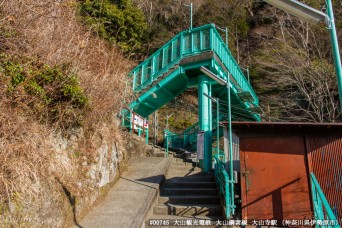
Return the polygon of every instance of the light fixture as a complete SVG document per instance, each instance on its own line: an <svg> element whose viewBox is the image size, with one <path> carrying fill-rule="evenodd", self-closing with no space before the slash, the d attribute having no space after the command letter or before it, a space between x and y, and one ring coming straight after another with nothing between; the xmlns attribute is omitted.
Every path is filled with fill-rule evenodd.
<svg viewBox="0 0 342 228"><path fill-rule="evenodd" d="M220 78L215 74L206 68L202 66L200 67L200 71L215 81L222 86L227 85L227 82Z"/></svg>
<svg viewBox="0 0 342 228"><path fill-rule="evenodd" d="M298 17L303 20L307 21L311 23L316 23L325 22L330 33L331 42L333 55L338 87L340 104L340 111L342 111L342 67L340 54L338 41L338 37L336 31L334 15L333 11L332 0L325 0L327 10L327 14L324 13L306 5L296 0L263 0L266 2L293 15Z"/></svg>
<svg viewBox="0 0 342 228"><path fill-rule="evenodd" d="M328 25L329 24L329 20L328 16L324 13L306 5L296 0L263 0L266 2L288 13L298 17L303 20L308 22L311 23L318 24L316 23L324 22Z"/></svg>

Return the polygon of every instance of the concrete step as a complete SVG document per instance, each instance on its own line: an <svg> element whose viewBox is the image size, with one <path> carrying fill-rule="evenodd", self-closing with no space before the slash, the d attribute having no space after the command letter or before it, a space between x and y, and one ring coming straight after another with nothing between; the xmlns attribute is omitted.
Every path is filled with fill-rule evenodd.
<svg viewBox="0 0 342 228"><path fill-rule="evenodd" d="M209 173L203 172L197 170L197 171L175 170L169 169L167 173L168 176L173 177L214 177L213 173Z"/></svg>
<svg viewBox="0 0 342 228"><path fill-rule="evenodd" d="M214 182L170 182L166 181L165 180L164 187L171 188L216 188L216 183Z"/></svg>
<svg viewBox="0 0 342 228"><path fill-rule="evenodd" d="M214 177L211 175L199 175L183 176L179 176L171 174L167 174L166 177L167 181L170 182L210 182L214 181Z"/></svg>
<svg viewBox="0 0 342 228"><path fill-rule="evenodd" d="M194 215L217 216L221 216L222 214L222 207L219 205L192 205L194 204L188 205L176 205L170 204L164 205L158 205L153 208L153 212L154 214L163 215L176 215L180 216L187 215L196 216Z"/></svg>
<svg viewBox="0 0 342 228"><path fill-rule="evenodd" d="M176 156L174 156L172 160L172 164L174 162L179 163L183 163L186 161L184 159Z"/></svg>
<svg viewBox="0 0 342 228"><path fill-rule="evenodd" d="M157 157L165 157L165 153L154 153L154 155L152 156Z"/></svg>
<svg viewBox="0 0 342 228"><path fill-rule="evenodd" d="M169 195L167 196L174 195L217 195L217 189L215 188L163 188L162 191L162 195Z"/></svg>
<svg viewBox="0 0 342 228"><path fill-rule="evenodd" d="M172 161L170 164L170 166L175 167L179 167L177 166L183 167L185 166L190 167L188 166L192 167L196 167L196 163L191 162L187 162L181 161L183 162L177 161L179 162L175 161Z"/></svg>
<svg viewBox="0 0 342 228"><path fill-rule="evenodd" d="M167 173L168 176L172 177L176 177L179 176L177 177L194 176L209 176L207 175L200 171L202 170L189 170L183 169L185 170L179 169L169 169Z"/></svg>
<svg viewBox="0 0 342 228"><path fill-rule="evenodd" d="M161 204L169 203L172 204L220 204L220 199L218 195L172 195L168 196L160 196L158 199L158 203Z"/></svg>
<svg viewBox="0 0 342 228"><path fill-rule="evenodd" d="M180 166L172 166L172 163L169 167L169 172L178 171L193 171L191 172L196 171L201 172L202 169L198 167L194 167L189 165L187 166L184 165Z"/></svg>

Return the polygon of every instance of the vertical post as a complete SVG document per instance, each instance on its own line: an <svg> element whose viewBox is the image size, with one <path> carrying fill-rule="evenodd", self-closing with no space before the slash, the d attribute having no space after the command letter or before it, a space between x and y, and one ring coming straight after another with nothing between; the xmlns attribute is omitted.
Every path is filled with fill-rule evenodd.
<svg viewBox="0 0 342 228"><path fill-rule="evenodd" d="M148 125L147 125L146 129L146 144L148 144L148 143L149 139L148 141L149 134L149 130ZM148 124L148 117L146 117L146 125L147 123Z"/></svg>
<svg viewBox="0 0 342 228"><path fill-rule="evenodd" d="M136 71L134 71L133 75L134 73L133 80L133 92L135 90L136 86Z"/></svg>
<svg viewBox="0 0 342 228"><path fill-rule="evenodd" d="M157 143L158 128L157 117L157 111L155 111L154 114L154 145L158 144Z"/></svg>
<svg viewBox="0 0 342 228"><path fill-rule="evenodd" d="M154 78L155 68L155 63L156 59L154 55L151 60L152 61L151 70L151 80L152 82Z"/></svg>
<svg viewBox="0 0 342 228"><path fill-rule="evenodd" d="M220 156L219 149L219 98L216 98L217 112L217 127L216 125L217 129L217 133L216 131L217 135L216 137L217 147L217 152L218 156Z"/></svg>
<svg viewBox="0 0 342 228"><path fill-rule="evenodd" d="M165 144L166 148L165 152L166 152L165 156L168 157L168 131L166 130L164 130L164 136L166 140L166 146Z"/></svg>
<svg viewBox="0 0 342 228"><path fill-rule="evenodd" d="M228 117L229 135L229 148L230 166L229 174L230 176L230 185L231 203L232 214L236 213L235 212L234 205L234 182L233 163L233 156L232 137L232 122L231 107L230 82L229 77L229 73L227 79L228 105Z"/></svg>
<svg viewBox="0 0 342 228"><path fill-rule="evenodd" d="M134 134L134 124L135 116L133 112L132 115L132 120L131 121L132 125L131 129L132 129L131 133Z"/></svg>
<svg viewBox="0 0 342 228"><path fill-rule="evenodd" d="M190 6L190 30L192 30L193 26L193 4L191 1Z"/></svg>
<svg viewBox="0 0 342 228"><path fill-rule="evenodd" d="M213 134L212 129L213 131L213 112L212 103L212 99L209 98L208 101L208 117L209 121L208 138L207 140L208 144L208 159L210 159L206 162L208 162L209 170L213 168L212 163L213 158L212 155L212 150ZM212 86L209 82L208 89L208 93L211 98L212 96Z"/></svg>
<svg viewBox="0 0 342 228"><path fill-rule="evenodd" d="M327 9L327 13L330 21L329 22L329 27L331 42L334 59L335 65L335 69L337 78L339 94L340 104L340 110L342 110L342 71L340 54L338 40L336 31L335 20L334 16L332 3L331 0L326 0Z"/></svg>
<svg viewBox="0 0 342 228"><path fill-rule="evenodd" d="M250 78L249 69L248 66L246 70L247 72L248 81L250 84Z"/></svg>
<svg viewBox="0 0 342 228"><path fill-rule="evenodd" d="M204 158L200 163L204 171L204 172L208 172L211 168L212 159L208 156L211 156L211 152L212 148L211 149L210 129L209 112L210 114L211 110L209 110L209 104L211 100L203 94L209 94L209 82L208 77L204 76L206 75L201 75L199 78L198 94L199 100L199 130L205 131L204 132Z"/></svg>
<svg viewBox="0 0 342 228"><path fill-rule="evenodd" d="M226 39L226 43L227 49L229 47L228 42L228 29L226 26L225 33Z"/></svg>
<svg viewBox="0 0 342 228"><path fill-rule="evenodd" d="M224 162L226 168L229 165L225 162L229 161L229 139L227 126L224 126L223 130L224 138Z"/></svg>

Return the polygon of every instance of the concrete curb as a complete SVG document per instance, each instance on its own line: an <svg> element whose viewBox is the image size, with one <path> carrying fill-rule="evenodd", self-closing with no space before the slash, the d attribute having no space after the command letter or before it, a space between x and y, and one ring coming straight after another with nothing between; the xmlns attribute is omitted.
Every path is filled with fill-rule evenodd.
<svg viewBox="0 0 342 228"><path fill-rule="evenodd" d="M136 217L131 226L133 228L145 228L145 221L147 217L151 214L153 210L153 206L156 204L160 190L161 187L164 181L171 162L172 157L169 157L166 165L163 171L163 176L159 181L155 189L151 189L149 192L148 196L146 197L145 202L141 208L140 211L139 215Z"/></svg>

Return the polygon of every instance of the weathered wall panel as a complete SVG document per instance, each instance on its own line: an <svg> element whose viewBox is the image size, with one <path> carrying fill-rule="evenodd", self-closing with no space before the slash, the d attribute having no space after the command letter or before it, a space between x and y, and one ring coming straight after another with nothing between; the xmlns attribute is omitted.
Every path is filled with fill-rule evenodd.
<svg viewBox="0 0 342 228"><path fill-rule="evenodd" d="M292 177L292 172L303 174L303 167L305 167L306 181L310 172L314 173L320 185L334 212L338 217L341 225L342 221L342 124L288 123L268 123L234 122L233 128L240 138L241 158L241 170L243 199L243 215L250 219L254 216L264 218L272 214L284 218L289 215L283 207L279 207L278 202L288 201L297 206L298 201L307 200L308 196L311 197L311 192L307 191L307 195L303 198L296 193L296 191L305 192L310 188L307 180L307 187L301 189L298 185L290 191L285 190L281 192L281 199L270 201L262 190L266 190L261 186L266 186L270 189L274 188L273 184L268 183L274 181L279 183L287 178ZM252 178L260 179L259 186L257 190L249 189L248 180L243 181L246 170ZM302 154L304 161L303 166L296 162L293 165L293 157L296 161L299 159L289 155L294 152L298 155ZM267 202L264 207L258 206L254 207L248 204L253 203L252 199L258 199ZM258 186L257 182L252 181L249 185L254 186L254 182ZM285 161L287 168L282 167ZM302 211L299 204L298 212ZM244 158L248 155L247 162ZM273 156L267 155L265 151ZM280 166L275 165L277 162Z"/></svg>
<svg viewBox="0 0 342 228"><path fill-rule="evenodd" d="M341 224L342 222L342 133L333 130L322 135L315 134L311 134L306 136L306 142L310 171L314 173L317 179L320 184L325 195L330 204L331 208L338 217Z"/></svg>
<svg viewBox="0 0 342 228"><path fill-rule="evenodd" d="M241 163L242 201L243 219L275 219L279 220L288 219L311 219L312 215L305 157L303 139L299 137L287 136L289 137L277 137L247 138L241 139Z"/></svg>

